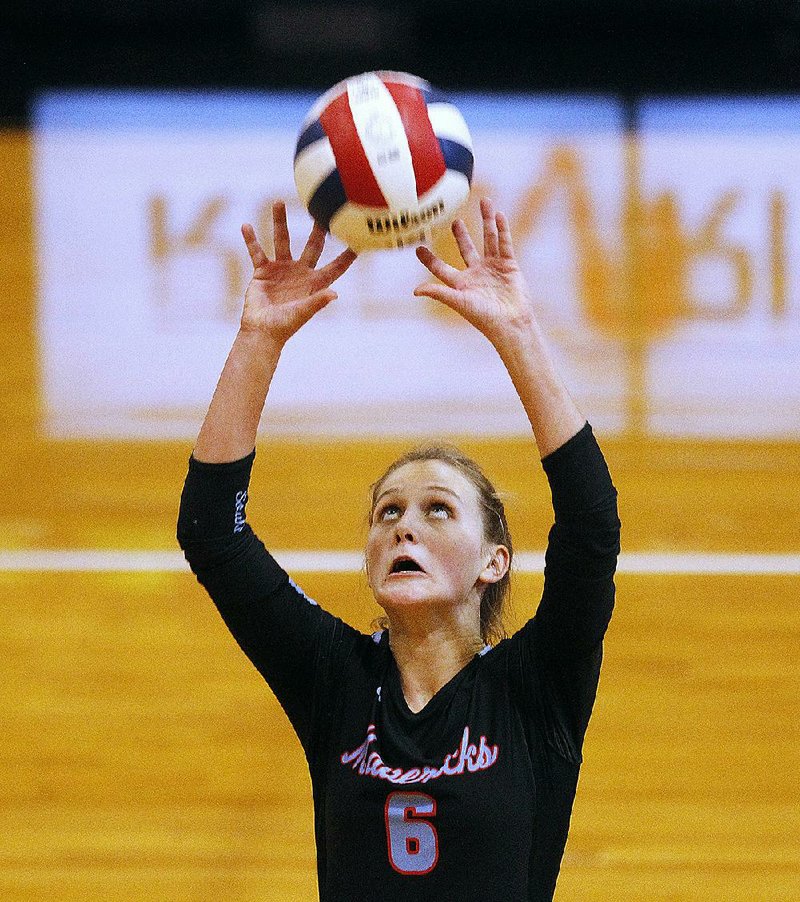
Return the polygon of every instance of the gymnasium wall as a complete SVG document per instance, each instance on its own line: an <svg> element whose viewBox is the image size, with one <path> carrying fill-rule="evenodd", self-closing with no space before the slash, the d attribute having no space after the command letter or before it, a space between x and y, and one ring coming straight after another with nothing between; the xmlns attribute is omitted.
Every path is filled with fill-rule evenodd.
<svg viewBox="0 0 800 902"><path fill-rule="evenodd" d="M791 473L797 461L800 435L798 224L796 100L641 102L635 135L623 126L631 117L612 99L458 96L476 143L475 195L489 191L510 214L521 259L553 349L572 391L599 433L637 515L626 525L632 548L781 550L797 545L797 514L771 518L766 530L759 509L797 496ZM295 248L309 224L294 198L291 167L293 141L309 95L84 93L40 97L30 131L2 134L4 293L2 547L173 548L174 515L185 463L235 330L248 268L238 231L241 220L254 220L269 246L268 206L274 197L287 197ZM505 373L483 339L453 317L410 296L424 273L410 251L364 255L340 283L340 299L289 344L264 418L261 444L270 464L257 467L251 514L268 508L273 547L360 547L366 484L397 451L423 436L453 437L483 456L499 483L521 499L539 494L520 510L521 547L540 548L550 515L524 417ZM330 497L345 520L331 523L319 496ZM453 260L453 243L439 236L436 248ZM293 487L292 510L282 502L287 483ZM686 472L695 473L695 489L684 490ZM476 226L474 199L466 216Z"/></svg>
<svg viewBox="0 0 800 902"><path fill-rule="evenodd" d="M456 98L474 133L476 161L470 223L477 228L477 197L489 193L510 216L519 256L555 354L580 404L605 435L772 439L800 439L800 379L793 364L800 350L797 248L800 193L792 174L800 163L795 124L800 101L640 101L636 133L623 129L624 109L615 99L466 95ZM288 199L295 246L301 246L309 222L294 191L291 163L298 127L314 97L288 94L200 95L81 93L44 96L33 109L39 361L43 431L53 438L193 438L236 328L249 267L237 226L253 219L269 243L272 199ZM526 435L529 428L509 381L490 346L464 322L410 296L425 273L411 250L364 255L338 285L342 301L330 307L289 344L272 389L266 434L343 439L442 434L495 437ZM440 229L433 245L458 263L452 238Z"/></svg>

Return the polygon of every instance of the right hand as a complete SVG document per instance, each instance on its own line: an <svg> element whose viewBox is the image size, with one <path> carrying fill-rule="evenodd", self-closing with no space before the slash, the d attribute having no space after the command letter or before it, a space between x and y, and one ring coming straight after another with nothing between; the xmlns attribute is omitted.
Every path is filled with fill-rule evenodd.
<svg viewBox="0 0 800 902"><path fill-rule="evenodd" d="M243 224L242 232L254 269L252 278L246 291L244 307L240 327L241 331L262 333L282 345L316 313L338 296L328 287L346 271L356 258L355 252L350 249L345 250L330 263L318 270L315 268L324 248L326 233L316 222L301 255L297 260L292 259L284 202L273 203L275 261L267 257L250 224Z"/></svg>

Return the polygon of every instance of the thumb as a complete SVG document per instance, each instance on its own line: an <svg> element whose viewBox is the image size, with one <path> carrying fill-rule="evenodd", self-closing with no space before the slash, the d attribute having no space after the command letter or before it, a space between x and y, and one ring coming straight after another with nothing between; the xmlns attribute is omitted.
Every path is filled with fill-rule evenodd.
<svg viewBox="0 0 800 902"><path fill-rule="evenodd" d="M463 303L462 294L458 291L450 287L439 282L427 282L419 285L413 291L414 296L421 297L427 297L440 302L449 307L457 312L462 313L463 309Z"/></svg>
<svg viewBox="0 0 800 902"><path fill-rule="evenodd" d="M302 301L295 302L303 325L338 296L335 291L328 289L323 289L314 293Z"/></svg>

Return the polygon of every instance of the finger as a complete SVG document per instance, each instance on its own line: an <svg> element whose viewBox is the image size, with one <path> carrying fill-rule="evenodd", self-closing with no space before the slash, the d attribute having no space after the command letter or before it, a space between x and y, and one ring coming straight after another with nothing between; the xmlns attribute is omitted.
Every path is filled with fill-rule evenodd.
<svg viewBox="0 0 800 902"><path fill-rule="evenodd" d="M299 260L301 262L313 269L317 264L324 248L326 237L326 232L319 224L315 222L307 242Z"/></svg>
<svg viewBox="0 0 800 902"><path fill-rule="evenodd" d="M414 296L419 297L426 297L438 301L455 310L460 313L460 298L461 296L459 291L446 285L439 283L428 282L420 285L415 288L413 292Z"/></svg>
<svg viewBox="0 0 800 902"><path fill-rule="evenodd" d="M452 231L460 251L462 258L467 266L476 266L480 264L481 259L463 220L457 219L453 222Z"/></svg>
<svg viewBox="0 0 800 902"><path fill-rule="evenodd" d="M416 249L416 254L421 263L437 278L451 287L456 287L461 277L461 271L451 266L432 253L428 247L421 246Z"/></svg>
<svg viewBox="0 0 800 902"><path fill-rule="evenodd" d="M515 254L509 220L503 212L496 213L496 221L498 236L498 247L500 256L507 259L515 259Z"/></svg>
<svg viewBox="0 0 800 902"><path fill-rule="evenodd" d="M497 256L499 252L499 247L498 230L494 206L490 199L482 198L480 204L483 224L484 244L484 256Z"/></svg>
<svg viewBox="0 0 800 902"><path fill-rule="evenodd" d="M343 274L351 265L357 257L356 252L349 248L340 254L332 261L324 267L318 271L319 281L325 285L329 285Z"/></svg>
<svg viewBox="0 0 800 902"><path fill-rule="evenodd" d="M296 302L297 306L301 308L300 315L303 325L314 315L339 296L332 289L321 289L302 301Z"/></svg>
<svg viewBox="0 0 800 902"><path fill-rule="evenodd" d="M269 261L255 234L254 230L251 224L242 224L241 231L247 247L254 269L258 269L268 263Z"/></svg>
<svg viewBox="0 0 800 902"><path fill-rule="evenodd" d="M291 260L291 254L289 234L287 223L285 202L278 201L273 204L273 231L276 261L282 261Z"/></svg>

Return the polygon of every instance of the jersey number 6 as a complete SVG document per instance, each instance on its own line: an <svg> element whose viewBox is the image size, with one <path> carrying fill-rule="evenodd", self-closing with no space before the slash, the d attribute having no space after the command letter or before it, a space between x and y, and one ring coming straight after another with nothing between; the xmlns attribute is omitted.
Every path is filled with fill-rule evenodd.
<svg viewBox="0 0 800 902"><path fill-rule="evenodd" d="M433 870L438 860L438 835L434 826L423 817L433 817L436 813L436 801L426 794L411 792L393 792L387 797L385 809L385 820L390 863L396 872L406 875L424 875Z"/></svg>

